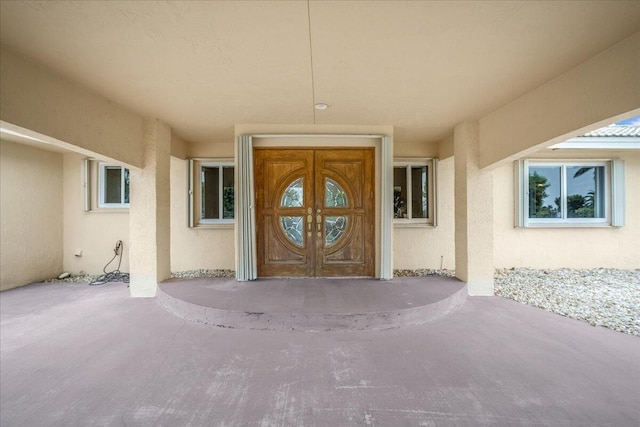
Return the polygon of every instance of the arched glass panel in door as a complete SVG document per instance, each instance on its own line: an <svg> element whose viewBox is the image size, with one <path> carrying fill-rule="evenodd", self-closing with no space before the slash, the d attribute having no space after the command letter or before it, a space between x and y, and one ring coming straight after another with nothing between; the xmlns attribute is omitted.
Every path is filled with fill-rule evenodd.
<svg viewBox="0 0 640 427"><path fill-rule="evenodd" d="M282 216L280 219L280 225L287 239L299 247L303 247L303 231L304 225L303 216ZM304 203L304 182L303 178L298 178L289 184L282 195L280 207L285 208L293 208L302 207Z"/></svg>
<svg viewBox="0 0 640 427"><path fill-rule="evenodd" d="M290 183L284 191L281 200L281 207L302 207L304 203L304 183L303 178L299 178Z"/></svg>
<svg viewBox="0 0 640 427"><path fill-rule="evenodd" d="M346 230L348 223L348 218L345 216L326 216L325 219L325 246L327 247L331 246L336 243Z"/></svg>
<svg viewBox="0 0 640 427"><path fill-rule="evenodd" d="M298 246L303 247L303 216L283 216L280 218L281 226L285 235L291 242Z"/></svg>
<svg viewBox="0 0 640 427"><path fill-rule="evenodd" d="M345 216L326 216L324 220L325 234L325 246L328 247L335 244L345 232L348 224L348 218ZM348 201L346 192L344 190L337 182L330 178L325 178L325 207L329 208L344 207L348 207Z"/></svg>
<svg viewBox="0 0 640 427"><path fill-rule="evenodd" d="M344 190L337 182L330 178L325 178L325 207L347 207L348 205L346 192Z"/></svg>

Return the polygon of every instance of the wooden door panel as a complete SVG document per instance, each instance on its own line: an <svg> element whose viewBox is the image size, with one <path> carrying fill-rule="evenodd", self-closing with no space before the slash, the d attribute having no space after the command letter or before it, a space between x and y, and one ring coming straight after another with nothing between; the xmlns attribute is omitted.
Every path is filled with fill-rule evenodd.
<svg viewBox="0 0 640 427"><path fill-rule="evenodd" d="M374 276L374 200L373 149L323 149L284 149L254 148L258 272L259 276L317 276L324 277L347 276Z"/></svg>
<svg viewBox="0 0 640 427"><path fill-rule="evenodd" d="M360 214L350 219L352 224L345 233L345 238L340 242L334 245L324 248L323 264L327 265L336 263L340 264L349 263L363 264L366 262L365 257L366 253L363 236L365 235L364 220Z"/></svg>
<svg viewBox="0 0 640 427"><path fill-rule="evenodd" d="M328 159L323 159L322 163L323 169L321 173L323 177L331 177L337 180L344 185L344 190L348 193L353 204L353 207L359 209L363 208L364 198L362 193L365 186L363 181L365 170L362 160L358 160L350 162L339 161Z"/></svg>
<svg viewBox="0 0 640 427"><path fill-rule="evenodd" d="M316 271L319 276L327 277L344 276L374 276L374 196L373 192L374 184L373 165L374 153L373 149L344 149L342 150L317 150L315 154L315 168L316 204L322 203L323 217L345 217L348 225L339 239L331 244L327 242L327 229L323 226L323 237L316 242ZM346 196L346 206L327 206L326 202L327 182L328 178L340 186Z"/></svg>
<svg viewBox="0 0 640 427"><path fill-rule="evenodd" d="M258 269L259 276L311 276L315 274L313 261L315 252L315 248L308 239L306 232L307 211L313 200L313 153L308 151L292 150L275 150L254 148L256 212ZM294 244L283 229L281 222L282 217L300 217L305 220L301 245ZM282 193L297 179L303 179L303 192L300 206L282 207Z"/></svg>
<svg viewBox="0 0 640 427"><path fill-rule="evenodd" d="M277 208L280 201L276 194L282 192L282 187L288 185L288 181L297 177L303 177L306 173L305 168L309 166L302 160L295 161L268 161L265 166L264 183L270 183L264 187L264 208L269 209Z"/></svg>
<svg viewBox="0 0 640 427"><path fill-rule="evenodd" d="M264 229L265 239L265 258L268 263L306 264L307 260L306 251L302 248L297 247L289 241L283 238L282 234L278 229L280 225L274 216L265 217Z"/></svg>

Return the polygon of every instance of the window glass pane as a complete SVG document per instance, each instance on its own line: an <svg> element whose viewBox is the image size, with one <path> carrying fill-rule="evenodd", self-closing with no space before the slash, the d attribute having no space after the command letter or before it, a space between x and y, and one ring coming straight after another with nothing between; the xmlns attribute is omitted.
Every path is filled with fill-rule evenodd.
<svg viewBox="0 0 640 427"><path fill-rule="evenodd" d="M604 190L604 177L605 175L604 166L569 166L566 168L567 178L567 218L605 218Z"/></svg>
<svg viewBox="0 0 640 427"><path fill-rule="evenodd" d="M220 187L219 176L219 167L213 167L203 166L201 170L201 219L219 219L219 191Z"/></svg>
<svg viewBox="0 0 640 427"><path fill-rule="evenodd" d="M561 183L561 171L563 169L559 166L529 166L529 218L562 218Z"/></svg>
<svg viewBox="0 0 640 427"><path fill-rule="evenodd" d="M113 203L118 204L122 203L121 198L121 167L117 166L105 166L104 171L104 203Z"/></svg>
<svg viewBox="0 0 640 427"><path fill-rule="evenodd" d="M282 196L281 201L281 207L303 207L304 193L303 178L298 178L291 183L285 190Z"/></svg>
<svg viewBox="0 0 640 427"><path fill-rule="evenodd" d="M427 194L427 166L411 166L412 208L411 210L412 214L412 218L428 218L427 201L428 201Z"/></svg>
<svg viewBox="0 0 640 427"><path fill-rule="evenodd" d="M325 207L344 207L348 206L346 193L340 185L336 182L329 178L325 178Z"/></svg>
<svg viewBox="0 0 640 427"><path fill-rule="evenodd" d="M336 243L339 239L344 233L346 229L348 220L346 216L325 216L325 246L328 247Z"/></svg>
<svg viewBox="0 0 640 427"><path fill-rule="evenodd" d="M234 219L234 167L223 167L223 219Z"/></svg>
<svg viewBox="0 0 640 427"><path fill-rule="evenodd" d="M394 218L406 218L407 216L407 178L406 167L394 167Z"/></svg>
<svg viewBox="0 0 640 427"><path fill-rule="evenodd" d="M284 232L286 237L293 243L298 246L303 247L303 216L284 216L280 218L281 222L281 226Z"/></svg>
<svg viewBox="0 0 640 427"><path fill-rule="evenodd" d="M129 204L130 202L130 176L129 169L125 168L124 171L124 187L125 185L124 192L124 203Z"/></svg>

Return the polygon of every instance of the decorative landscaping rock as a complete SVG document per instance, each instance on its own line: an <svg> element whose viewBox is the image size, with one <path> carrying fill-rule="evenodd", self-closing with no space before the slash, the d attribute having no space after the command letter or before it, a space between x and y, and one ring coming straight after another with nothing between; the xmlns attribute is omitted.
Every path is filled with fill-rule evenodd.
<svg viewBox="0 0 640 427"><path fill-rule="evenodd" d="M575 319L585 321L594 326L603 326L617 331L640 336L640 270L622 270L601 268L585 270L562 269L556 270L523 269L495 270L495 294L500 296Z"/></svg>
<svg viewBox="0 0 640 427"><path fill-rule="evenodd" d="M394 277L424 277L431 276L454 277L455 275L455 270L439 269L398 269L393 271Z"/></svg>
<svg viewBox="0 0 640 427"><path fill-rule="evenodd" d="M99 275L92 275L88 274L83 271L79 272L81 273L76 274L72 274L69 276L61 279L57 277L44 281L50 283L88 283L93 281L99 277Z"/></svg>
<svg viewBox="0 0 640 427"><path fill-rule="evenodd" d="M188 278L216 278L223 277L230 278L235 277L235 271L227 269L200 269L198 270L191 270L185 271L173 272L171 276L173 278L179 278L183 279Z"/></svg>

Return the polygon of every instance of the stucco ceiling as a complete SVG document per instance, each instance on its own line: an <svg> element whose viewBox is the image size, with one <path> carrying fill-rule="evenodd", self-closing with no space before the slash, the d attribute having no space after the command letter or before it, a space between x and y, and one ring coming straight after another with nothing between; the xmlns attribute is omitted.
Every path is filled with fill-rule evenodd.
<svg viewBox="0 0 640 427"><path fill-rule="evenodd" d="M0 43L40 62L136 112L165 120L179 136L194 142L232 142L234 124L314 124L394 125L397 143L435 141L447 135L457 123L486 114L550 80L640 30L640 1L421 2L377 1L344 2L322 1L242 2L58 1L2 1L0 8ZM317 111L312 107L317 101L331 105L326 111Z"/></svg>

